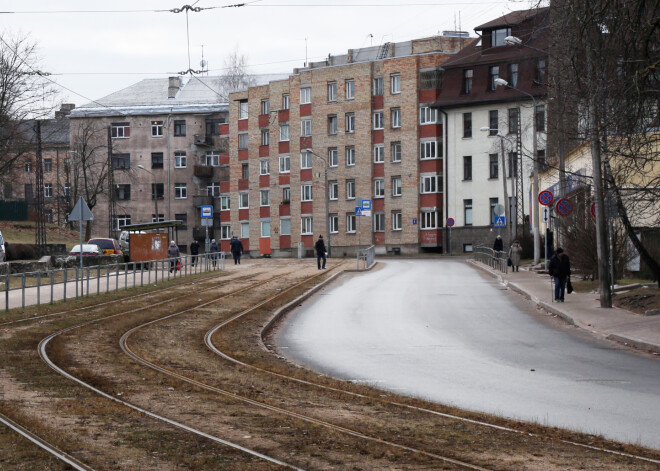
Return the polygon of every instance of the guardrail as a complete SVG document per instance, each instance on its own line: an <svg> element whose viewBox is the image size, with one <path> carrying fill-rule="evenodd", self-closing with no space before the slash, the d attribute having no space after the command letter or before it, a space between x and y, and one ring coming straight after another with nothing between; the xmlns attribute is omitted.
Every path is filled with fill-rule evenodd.
<svg viewBox="0 0 660 471"><path fill-rule="evenodd" d="M26 306L26 296L33 301L35 296L37 306L46 303L52 304L55 300L73 298L142 286L192 274L220 270L225 270L226 257L224 252L182 256L177 259L167 259L138 262L127 262L98 266L66 268L6 275L0 276L0 292L4 290L5 310ZM20 295L13 294L20 290Z"/></svg>
<svg viewBox="0 0 660 471"><path fill-rule="evenodd" d="M369 269L373 265L375 258L375 246L373 245L365 249L358 249L357 254L357 271Z"/></svg>
<svg viewBox="0 0 660 471"><path fill-rule="evenodd" d="M474 259L504 273L508 273L508 267L507 263L508 257L506 252L502 251L496 251L490 248L483 246L477 246L474 250L473 255Z"/></svg>

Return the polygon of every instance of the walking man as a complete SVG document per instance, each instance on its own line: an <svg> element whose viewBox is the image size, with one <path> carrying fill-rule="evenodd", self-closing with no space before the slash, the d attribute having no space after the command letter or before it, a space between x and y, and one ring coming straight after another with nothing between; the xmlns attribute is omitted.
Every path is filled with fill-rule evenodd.
<svg viewBox="0 0 660 471"><path fill-rule="evenodd" d="M199 252L200 245L198 241L196 240L192 240L194 241L190 244L191 261L191 265L193 268L196 264Z"/></svg>
<svg viewBox="0 0 660 471"><path fill-rule="evenodd" d="M570 276L570 261L568 256L564 252L561 247L556 250L555 254L551 259L549 265L549 272L550 276L554 277L555 286L554 297L554 301L560 302L564 302L565 290L567 278Z"/></svg>
<svg viewBox="0 0 660 471"><path fill-rule="evenodd" d="M177 267L177 263L180 256L180 251L174 240L172 240L168 248L167 253L168 258L170 261L170 272L174 272Z"/></svg>
<svg viewBox="0 0 660 471"><path fill-rule="evenodd" d="M326 247L323 239L323 235L319 235L319 239L317 241L315 245L317 256L317 264L319 270L326 268ZM321 259L323 260L323 264L321 266Z"/></svg>
<svg viewBox="0 0 660 471"><path fill-rule="evenodd" d="M243 252L243 245L241 241L235 236L233 236L230 245L230 249L233 256L234 262L236 264L240 264L241 256Z"/></svg>

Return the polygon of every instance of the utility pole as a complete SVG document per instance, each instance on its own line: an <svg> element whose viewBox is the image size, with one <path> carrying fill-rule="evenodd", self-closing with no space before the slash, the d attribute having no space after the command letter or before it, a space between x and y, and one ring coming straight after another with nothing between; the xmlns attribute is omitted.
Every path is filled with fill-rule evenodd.
<svg viewBox="0 0 660 471"><path fill-rule="evenodd" d="M45 216L44 207L44 194L43 165L42 150L41 127L40 120L36 120L35 128L36 138L36 146L36 205L37 217L36 232L36 245L37 245L40 257L44 255L46 243Z"/></svg>
<svg viewBox="0 0 660 471"><path fill-rule="evenodd" d="M111 127L108 125L107 132L108 166L108 201L109 207L108 212L109 216L108 229L108 237L113 239L114 228L114 224L116 213L114 179L112 152L112 148Z"/></svg>

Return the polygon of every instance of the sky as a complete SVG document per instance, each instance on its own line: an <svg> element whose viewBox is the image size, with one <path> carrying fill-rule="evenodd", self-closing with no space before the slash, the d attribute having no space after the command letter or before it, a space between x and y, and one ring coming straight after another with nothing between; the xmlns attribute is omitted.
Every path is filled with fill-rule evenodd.
<svg viewBox="0 0 660 471"><path fill-rule="evenodd" d="M170 11L187 5L170 0L116 0L103 2L86 0L0 0L0 32L12 35L26 35L38 45L39 69L50 74L49 78L61 89L60 101L78 106L103 97L147 78L163 78L190 69L199 70L202 53L208 64L209 75L221 75L228 56L236 51L245 56L252 74L290 73L294 67L303 67L306 61L318 61L332 55L345 54L348 49L379 45L384 42L398 42L435 35L445 30L464 30L475 36L474 28L509 12L530 8L530 0L481 1L476 0L246 0L243 7L231 0L188 0L188 4L203 10L175 13Z"/></svg>

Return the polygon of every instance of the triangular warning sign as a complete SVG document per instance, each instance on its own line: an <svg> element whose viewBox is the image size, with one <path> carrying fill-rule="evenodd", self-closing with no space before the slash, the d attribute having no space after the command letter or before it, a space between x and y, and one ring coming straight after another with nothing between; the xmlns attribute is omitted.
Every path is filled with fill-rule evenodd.
<svg viewBox="0 0 660 471"><path fill-rule="evenodd" d="M94 217L85 201L84 201L83 197L79 197L78 201L69 215L68 221L73 221L94 220Z"/></svg>

